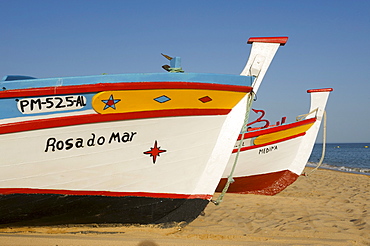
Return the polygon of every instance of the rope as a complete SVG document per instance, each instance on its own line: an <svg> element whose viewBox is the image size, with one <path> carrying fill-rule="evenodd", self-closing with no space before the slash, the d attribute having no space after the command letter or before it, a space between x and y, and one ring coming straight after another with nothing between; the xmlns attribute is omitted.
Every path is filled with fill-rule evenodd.
<svg viewBox="0 0 370 246"><path fill-rule="evenodd" d="M252 101L255 95L256 94L252 91L248 96L246 112L242 129L242 137L239 143L238 149L233 165L232 169L228 177L227 182L224 187L219 197L215 200L210 200L216 205L220 205L220 204L223 200L223 198L227 191L230 185L230 184L234 182L233 175L236 165L238 161L239 155L242 145L244 137L245 132L246 134L248 120L249 118L250 110L252 105Z"/></svg>
<svg viewBox="0 0 370 246"><path fill-rule="evenodd" d="M310 112L306 114L299 115L296 117L296 121L300 121L304 119L309 115L315 112L317 113L318 109L317 107L316 109L315 109Z"/></svg>
<svg viewBox="0 0 370 246"><path fill-rule="evenodd" d="M324 111L323 118L323 145L321 158L319 162L315 168L308 173L310 174L318 169L321 165L323 161L325 156L326 144L326 111ZM309 175L305 173L305 176L307 176Z"/></svg>

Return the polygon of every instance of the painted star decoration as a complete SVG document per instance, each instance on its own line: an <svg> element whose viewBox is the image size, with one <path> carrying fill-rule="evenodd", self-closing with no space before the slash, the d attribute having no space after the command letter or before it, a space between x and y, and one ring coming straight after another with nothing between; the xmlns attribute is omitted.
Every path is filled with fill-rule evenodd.
<svg viewBox="0 0 370 246"><path fill-rule="evenodd" d="M159 157L161 152L162 153L163 153L167 151L168 150L163 150L159 149L162 148L157 146L157 141L155 141L154 146L155 147L150 147L150 150L142 153L149 155L151 155L149 156L153 158L153 164L155 164L157 157Z"/></svg>
<svg viewBox="0 0 370 246"><path fill-rule="evenodd" d="M104 103L105 103L104 111L105 110L108 108L111 108L116 109L115 105L120 101L122 100L118 99L114 99L113 95L111 94L108 100L100 100Z"/></svg>

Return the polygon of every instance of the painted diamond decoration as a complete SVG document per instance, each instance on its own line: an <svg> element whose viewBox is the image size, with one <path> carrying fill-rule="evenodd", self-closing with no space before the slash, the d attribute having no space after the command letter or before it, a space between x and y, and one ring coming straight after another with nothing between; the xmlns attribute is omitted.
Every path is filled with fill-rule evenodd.
<svg viewBox="0 0 370 246"><path fill-rule="evenodd" d="M212 101L212 99L208 96L207 96L197 99L204 103L206 103Z"/></svg>
<svg viewBox="0 0 370 246"><path fill-rule="evenodd" d="M171 100L172 99L164 95L161 96L153 99L156 101L160 103L163 103Z"/></svg>

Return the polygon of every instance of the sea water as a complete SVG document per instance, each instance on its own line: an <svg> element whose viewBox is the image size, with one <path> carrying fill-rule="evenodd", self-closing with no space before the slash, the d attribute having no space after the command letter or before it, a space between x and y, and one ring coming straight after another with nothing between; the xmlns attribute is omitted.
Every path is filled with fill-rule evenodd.
<svg viewBox="0 0 370 246"><path fill-rule="evenodd" d="M321 167L324 168L337 170L349 172L360 173L370 175L370 143L327 143L325 150L325 156ZM321 144L315 144L307 166L316 166L320 159L321 158L323 145Z"/></svg>

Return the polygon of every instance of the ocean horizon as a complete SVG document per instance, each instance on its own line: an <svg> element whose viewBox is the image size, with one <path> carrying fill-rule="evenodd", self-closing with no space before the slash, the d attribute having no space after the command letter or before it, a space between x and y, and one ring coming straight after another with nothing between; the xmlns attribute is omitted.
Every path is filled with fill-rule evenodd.
<svg viewBox="0 0 370 246"><path fill-rule="evenodd" d="M370 143L326 143L325 154L324 160L320 167L322 168L336 170L340 171L370 175ZM315 143L314 147L308 162L306 166L312 167L316 167L319 162L322 155L323 143Z"/></svg>

